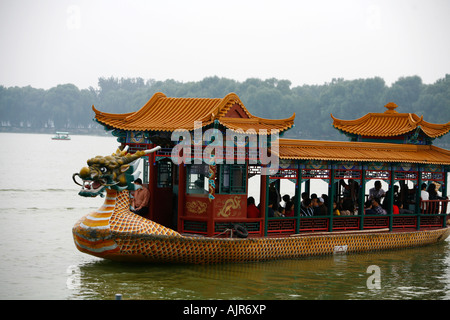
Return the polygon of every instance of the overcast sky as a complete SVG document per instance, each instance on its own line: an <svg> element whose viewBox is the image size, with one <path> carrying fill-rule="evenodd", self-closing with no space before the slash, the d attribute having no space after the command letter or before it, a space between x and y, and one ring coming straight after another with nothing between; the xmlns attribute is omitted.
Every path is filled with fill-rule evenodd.
<svg viewBox="0 0 450 320"><path fill-rule="evenodd" d="M384 78L388 86L402 76L419 75L425 83L433 83L450 72L450 0L316 0L312 1L214 0L136 0L132 1L106 0L0 0L0 39L1 43L0 86L28 86L47 89L62 83L72 83L81 89L97 85L99 77L138 77L157 80L198 81L208 76L217 76L243 81L249 77L287 79L295 86L306 84L322 84L335 78L354 79L378 76Z"/></svg>

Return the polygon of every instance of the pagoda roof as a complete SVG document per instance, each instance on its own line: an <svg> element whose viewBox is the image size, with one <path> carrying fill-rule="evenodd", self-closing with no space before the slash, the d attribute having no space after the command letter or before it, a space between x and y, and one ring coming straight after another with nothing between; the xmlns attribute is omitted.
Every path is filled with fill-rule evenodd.
<svg viewBox="0 0 450 320"><path fill-rule="evenodd" d="M92 105L92 108L95 113L95 120L107 127L129 131L174 131L178 129L194 130L194 121L201 121L203 126L209 125L216 121L227 128L236 131L246 131L252 128L257 134L262 129L266 129L268 134L273 130L285 131L293 126L295 117L295 112L290 118L282 119L266 119L254 116L249 112L236 94L231 93L223 98L178 98L168 97L162 93L155 93L144 106L137 111L129 113L119 114L106 113L98 110Z"/></svg>
<svg viewBox="0 0 450 320"><path fill-rule="evenodd" d="M370 162L387 162L408 163L427 164L450 165L450 151L431 145L422 145L368 142L330 141L296 140L294 139L279 139L279 158L284 159L308 160L347 161Z"/></svg>
<svg viewBox="0 0 450 320"><path fill-rule="evenodd" d="M423 115L420 117L415 114L409 113L399 113L395 110L398 106L394 103L390 102L385 107L388 109L383 113L369 113L359 119L351 120L343 120L335 118L332 114L330 114L333 120L333 126L338 129L344 132L361 136L384 137L390 137L402 135L420 128L424 134L431 138L436 138L444 135L450 131L450 122L443 124L434 124L423 120Z"/></svg>

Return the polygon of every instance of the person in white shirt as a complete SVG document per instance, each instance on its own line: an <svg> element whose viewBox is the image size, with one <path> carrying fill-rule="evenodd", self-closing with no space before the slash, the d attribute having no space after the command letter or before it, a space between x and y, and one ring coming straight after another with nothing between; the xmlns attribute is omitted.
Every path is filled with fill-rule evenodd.
<svg viewBox="0 0 450 320"><path fill-rule="evenodd" d="M369 189L369 200L376 199L380 199L386 195L385 191L381 188L381 181L375 181L374 188Z"/></svg>
<svg viewBox="0 0 450 320"><path fill-rule="evenodd" d="M426 183L422 183L421 188L421 201L425 201L429 200L429 194L427 190L426 191L427 187ZM427 211L427 203L423 203L422 206L423 213L426 213Z"/></svg>
<svg viewBox="0 0 450 320"><path fill-rule="evenodd" d="M421 188L421 200L429 200L429 194L426 189L427 189L427 187L426 183L422 183Z"/></svg>

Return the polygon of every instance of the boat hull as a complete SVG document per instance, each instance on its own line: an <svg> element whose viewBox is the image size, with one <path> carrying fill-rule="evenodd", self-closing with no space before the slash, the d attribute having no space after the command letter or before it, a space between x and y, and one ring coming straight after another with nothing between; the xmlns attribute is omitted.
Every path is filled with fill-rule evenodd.
<svg viewBox="0 0 450 320"><path fill-rule="evenodd" d="M158 263L180 263L203 264L291 259L313 256L325 255L341 252L353 253L413 247L431 244L445 240L450 234L450 227L434 229L390 232L386 229L297 234L283 237L233 238L193 236L182 235L178 232L130 212L129 191L116 192L108 189L107 194L103 205L95 211L81 218L72 229L75 245L82 252L98 257L118 261L132 261Z"/></svg>
<svg viewBox="0 0 450 320"><path fill-rule="evenodd" d="M176 263L205 264L260 261L284 259L292 259L313 256L327 255L339 252L355 253L422 246L439 242L444 240L450 235L450 228L405 232L387 232L383 231L366 233L339 233L316 235L301 235L279 238L250 238L244 239L157 235L150 234L146 235L139 234L111 232L105 241L110 241L107 247L115 250L107 250L100 252L91 252L78 248L82 251L99 257L116 261L133 261L159 263Z"/></svg>

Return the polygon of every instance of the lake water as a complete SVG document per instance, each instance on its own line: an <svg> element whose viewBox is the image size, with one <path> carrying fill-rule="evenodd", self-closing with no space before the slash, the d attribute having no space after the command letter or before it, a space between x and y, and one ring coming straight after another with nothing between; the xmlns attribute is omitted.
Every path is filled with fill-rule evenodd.
<svg viewBox="0 0 450 320"><path fill-rule="evenodd" d="M0 232L0 300L16 299L75 300L84 299L113 300L119 292L124 299L181 300L215 299L245 300L364 299L411 299L444 300L450 298L450 239L440 244L412 249L365 254L340 255L306 259L252 263L211 265L160 265L116 263L99 259L79 252L74 246L71 230L77 219L103 204L102 198L83 198L77 195L78 187L71 179L73 173L78 171L92 156L112 154L119 145L113 137L72 136L72 141L52 141L50 135L39 135L0 133ZM375 287L371 280L374 275L379 276L379 281Z"/></svg>

